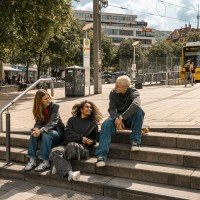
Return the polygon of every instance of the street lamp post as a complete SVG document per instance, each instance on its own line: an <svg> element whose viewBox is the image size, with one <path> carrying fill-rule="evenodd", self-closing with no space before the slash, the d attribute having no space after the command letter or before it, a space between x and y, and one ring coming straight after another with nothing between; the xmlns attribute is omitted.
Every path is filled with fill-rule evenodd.
<svg viewBox="0 0 200 200"><path fill-rule="evenodd" d="M135 78L136 73L135 75L136 69L135 56L135 48L139 43L139 41L136 41L132 43L133 49L133 57L132 70L131 81L133 84L133 81Z"/></svg>

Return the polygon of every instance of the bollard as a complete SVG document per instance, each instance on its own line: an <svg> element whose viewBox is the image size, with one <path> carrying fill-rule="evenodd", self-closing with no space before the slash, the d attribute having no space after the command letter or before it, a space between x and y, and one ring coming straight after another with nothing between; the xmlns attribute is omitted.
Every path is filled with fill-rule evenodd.
<svg viewBox="0 0 200 200"><path fill-rule="evenodd" d="M10 162L10 115L9 111L7 111L6 116L6 163L9 164Z"/></svg>

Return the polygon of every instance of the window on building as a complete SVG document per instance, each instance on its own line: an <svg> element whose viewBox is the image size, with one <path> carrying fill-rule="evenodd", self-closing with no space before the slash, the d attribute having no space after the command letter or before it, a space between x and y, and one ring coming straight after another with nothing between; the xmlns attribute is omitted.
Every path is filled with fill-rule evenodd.
<svg viewBox="0 0 200 200"><path fill-rule="evenodd" d="M119 30L119 35L132 36L133 36L133 31L131 30Z"/></svg>
<svg viewBox="0 0 200 200"><path fill-rule="evenodd" d="M122 38L112 38L113 42L115 43L119 43L124 39Z"/></svg>

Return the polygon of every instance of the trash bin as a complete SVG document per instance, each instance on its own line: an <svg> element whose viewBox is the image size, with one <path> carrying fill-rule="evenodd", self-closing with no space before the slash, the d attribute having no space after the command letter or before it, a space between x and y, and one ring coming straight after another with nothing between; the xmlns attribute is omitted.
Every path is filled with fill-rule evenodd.
<svg viewBox="0 0 200 200"><path fill-rule="evenodd" d="M138 89L143 89L142 80L142 78L141 77L137 77L135 83L135 88Z"/></svg>
<svg viewBox="0 0 200 200"><path fill-rule="evenodd" d="M65 70L65 76L64 81L65 79L65 96L67 97L72 96L70 97L79 96L84 96L85 94L85 69L83 67L77 66L70 66L72 67L67 67Z"/></svg>

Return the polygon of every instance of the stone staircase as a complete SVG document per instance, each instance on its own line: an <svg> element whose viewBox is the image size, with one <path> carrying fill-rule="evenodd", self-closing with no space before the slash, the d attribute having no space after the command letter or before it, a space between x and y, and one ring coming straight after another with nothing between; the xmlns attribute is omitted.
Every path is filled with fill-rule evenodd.
<svg viewBox="0 0 200 200"><path fill-rule="evenodd" d="M29 137L28 132L11 134L11 156L12 164L6 165L5 161L5 133L0 133L0 176L16 178L53 186L59 187L111 197L116 199L156 200L166 199L189 200L200 200L200 135L175 133L151 132L143 135L141 150L138 152L131 152L129 142L129 131L121 131L114 137L110 148L109 157L105 167L97 168L95 166L96 158L94 154L97 146L91 149L91 157L87 160L78 161L72 160L73 169L82 171L80 181L69 183L66 178L61 178L55 175L50 176L48 171L40 173L22 171L27 160L27 146Z"/></svg>

